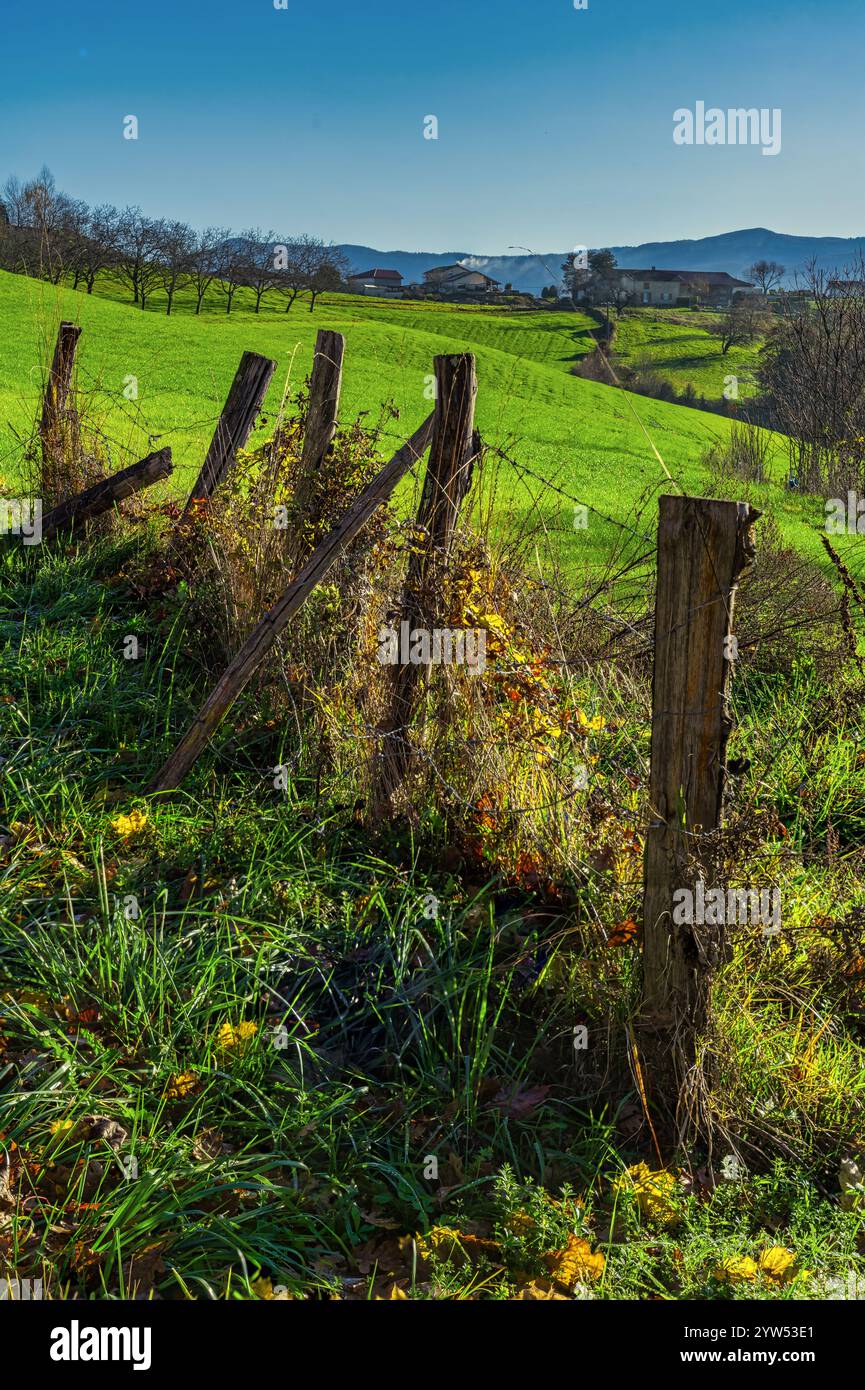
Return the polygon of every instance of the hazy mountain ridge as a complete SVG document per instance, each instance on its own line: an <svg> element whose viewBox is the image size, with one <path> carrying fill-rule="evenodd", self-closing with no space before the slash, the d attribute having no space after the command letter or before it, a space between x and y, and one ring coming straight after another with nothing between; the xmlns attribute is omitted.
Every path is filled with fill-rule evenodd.
<svg viewBox="0 0 865 1390"><path fill-rule="evenodd" d="M749 267L759 259L775 260L786 267L785 283L791 284L812 258L824 270L841 272L852 267L858 255L865 255L865 237L849 238L796 236L755 227L698 239L650 242L634 246L611 247L621 267L725 271L738 278L747 279ZM353 271L363 271L378 267L400 270L406 282L422 280L425 270L463 260L503 283L511 283L516 288L536 292L545 285L560 281L562 263L568 253L561 251L534 255L492 256L456 251L446 253L386 251L346 243L338 248L347 256Z"/></svg>

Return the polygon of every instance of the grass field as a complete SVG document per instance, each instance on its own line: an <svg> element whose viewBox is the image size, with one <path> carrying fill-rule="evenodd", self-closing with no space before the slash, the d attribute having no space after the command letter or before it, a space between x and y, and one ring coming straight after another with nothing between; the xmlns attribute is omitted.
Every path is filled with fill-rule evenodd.
<svg viewBox="0 0 865 1390"><path fill-rule="evenodd" d="M681 391L690 384L697 393L712 401L721 399L725 389L725 377L737 376L739 398L745 399L756 394L756 372L761 344L734 347L722 355L720 339L710 330L719 322L719 316L706 311L693 312L657 311L646 309L626 310L616 324L616 353L627 366L655 371Z"/></svg>
<svg viewBox="0 0 865 1390"><path fill-rule="evenodd" d="M183 297L171 318L155 307L142 313L109 285L109 297L90 295L0 272L0 475L11 488L20 445L39 410L40 364L49 357L58 321L65 317L81 323L80 381L110 442L117 466L170 443L176 464L172 488L182 495L195 478L242 351L251 349L274 358L279 365L265 405L271 422L287 377L294 391L309 372L317 330L325 326L345 333L347 342L342 411L345 421L365 411L374 419L382 402L392 399L400 415L389 427L395 442L407 436L429 412L428 383L435 354L472 349L478 355L478 425L485 439L568 494L623 522L671 483L653 451L653 442L676 484L693 493L705 492L708 481L700 460L710 444L725 437L730 425L722 418L613 390L569 375L572 362L591 348L591 321L579 314L548 312L513 313L443 305L390 303L343 295L324 296L312 316L300 300L288 315L268 300L258 316L240 298L229 318L216 296L197 319ZM500 511L517 530L531 516L542 529L565 571L600 563L615 541L617 529L592 513L588 530L574 532L572 502L505 468L499 477ZM771 510L787 539L821 566L826 562L816 533L823 519L822 501L789 495L780 485L753 489L755 504ZM663 370L673 370L678 333L692 345L694 359L713 364L718 345L705 334L635 317L621 320L619 348L648 343L669 354ZM641 531L654 529L654 504L650 501ZM138 400L125 399L133 377ZM781 480L785 465L779 449L776 472ZM262 439L271 427L266 418L257 435Z"/></svg>
<svg viewBox="0 0 865 1390"><path fill-rule="evenodd" d="M449 705L449 763L419 777L400 813L373 815L370 728L383 675L367 639L399 589L379 576L377 547L324 584L287 633L276 677L248 688L176 797L149 796L145 790L222 667L209 587L226 582L226 566L179 581L177 528L153 514L81 546L0 548L0 1145L0 1276L44 1278L48 1296L246 1299L815 1299L861 1296L865 1286L865 1204L839 1185L847 1159L865 1154L865 1004L863 680L838 629L813 625L801 574L765 560L762 609L743 593L741 627L779 620L781 636L745 647L736 673L724 853L736 883L779 884L784 906L781 934L734 933L716 976L712 1029L714 1153L656 1140L633 1068L631 1021L638 1006L642 837L647 823L651 674L639 635L631 661L592 660L593 627L574 616L573 595L542 592L523 572L505 573L501 591L523 624L492 662L488 687L470 679ZM431 407L423 392L435 353L473 348L479 358L481 431L539 473L624 522L641 494L670 488L640 422L679 481L697 492L707 479L699 457L726 422L573 378L568 366L588 345L588 324L572 314L500 314L329 297L316 310L163 315L5 275L0 277L0 420L7 487L39 402L39 374L61 315L82 322L81 379L106 427L117 466L159 442L175 447L182 493L199 465L242 349L265 351L281 364L258 439L270 433L286 371L301 385L320 326L347 336L344 420L392 396L401 415L388 429L401 440ZM615 525L574 531L572 504L548 491L540 504L552 551L579 577L618 540ZM770 485L752 491L803 553L819 558L820 503ZM527 512L528 491L505 469L493 529ZM591 794L550 804L575 756L591 769ZM478 584L496 569L483 549L466 562ZM416 731L419 746L440 727L428 718ZM130 376L138 378L138 402L122 396ZM651 601L641 572L638 605Z"/></svg>
<svg viewBox="0 0 865 1390"><path fill-rule="evenodd" d="M804 663L788 677L745 675L736 687L736 749L753 763L736 801L754 799L760 839L745 852L783 884L785 933L776 944L745 937L716 987L720 1135L713 1166L697 1153L656 1157L617 1040L639 982L637 938L615 935L638 908L635 870L589 869L601 845L629 844L646 808L631 789L645 778L647 692L581 687L608 726L593 739L604 795L624 807L573 828L574 871L547 892L515 884L493 858L470 871L455 858L446 815L424 806L419 826L361 824L350 810L361 787L321 764L321 743L291 716L264 718L253 696L244 703L176 800L147 799L140 792L200 700L207 678L193 659L180 595L142 594L141 577L153 574L152 536L138 534L46 560L36 572L5 554L0 592L0 1071L5 1083L0 1134L12 1158L1 1200L0 1271L44 1280L48 1297L439 1299L817 1299L855 1296L865 1285L865 1209L839 1205L838 1162L863 1144L861 924L854 911L863 822L861 686L829 694ZM590 1050L574 1062L574 1025L586 1027ZM273 763L294 768L286 790L273 789ZM142 645L138 661L120 656L131 632Z"/></svg>

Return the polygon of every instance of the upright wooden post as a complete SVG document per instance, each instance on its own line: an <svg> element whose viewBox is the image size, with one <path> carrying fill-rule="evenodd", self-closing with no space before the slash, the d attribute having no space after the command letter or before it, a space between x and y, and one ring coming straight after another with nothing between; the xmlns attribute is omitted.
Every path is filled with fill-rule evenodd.
<svg viewBox="0 0 865 1390"><path fill-rule="evenodd" d="M296 567L309 551L302 527L304 522L315 524L317 518L312 510L318 476L337 429L345 347L343 334L321 329L317 336L310 386L299 477L293 500L299 524L289 533L288 540L291 553L290 565Z"/></svg>
<svg viewBox="0 0 865 1390"><path fill-rule="evenodd" d="M409 622L409 629L432 628L441 609L441 586L462 501L470 488L474 461L480 449L474 430L474 415L477 390L475 359L472 354L442 355L435 359L436 405L434 434L416 523L423 538L410 556L405 585L401 622ZM375 809L388 805L395 790L405 778L411 759L407 730L429 671L418 664L396 665L388 710L380 726L381 750L377 761Z"/></svg>
<svg viewBox="0 0 865 1390"><path fill-rule="evenodd" d="M40 431L43 437L51 434L63 416L67 404L81 328L71 322L63 321L59 326L52 363L44 394Z"/></svg>
<svg viewBox="0 0 865 1390"><path fill-rule="evenodd" d="M81 333L80 326L64 320L59 327L50 371L46 382L39 431L42 460L42 491L45 496L56 497L60 480L56 475L63 470L65 453L68 447L74 447L74 438L67 438L69 432L63 427L69 420L68 405L78 341Z"/></svg>
<svg viewBox="0 0 865 1390"><path fill-rule="evenodd" d="M644 856L643 998L639 1024L651 1095L670 1117L687 1110L693 1120L699 1113L699 1072L696 1045L708 1022L710 977L723 945L720 928L673 920L674 892L695 889L697 880L710 874L710 838L720 824L730 720L727 701L735 646L731 633L736 586L754 555L753 524L760 514L746 504L679 496L661 496L659 518L651 750L650 813Z"/></svg>
<svg viewBox="0 0 865 1390"><path fill-rule="evenodd" d="M194 500L210 497L226 476L239 450L244 447L255 423L276 366L275 362L253 352L244 352L219 420L206 457L186 504L185 513Z"/></svg>
<svg viewBox="0 0 865 1390"><path fill-rule="evenodd" d="M310 382L309 401L302 453L303 476L314 475L323 462L336 431L341 390L345 340L342 334L327 330L318 332Z"/></svg>

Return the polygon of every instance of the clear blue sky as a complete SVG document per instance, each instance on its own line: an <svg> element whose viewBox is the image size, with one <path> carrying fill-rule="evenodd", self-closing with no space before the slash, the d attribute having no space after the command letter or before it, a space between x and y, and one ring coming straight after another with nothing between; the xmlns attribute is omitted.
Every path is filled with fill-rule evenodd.
<svg viewBox="0 0 865 1390"><path fill-rule="evenodd" d="M865 234L864 0L593 0L579 13L571 0L369 0L288 0L287 11L258 0L5 0L0 117L0 170L26 176L46 162L63 188L92 202L139 203L146 211L203 224L253 225L390 249L503 253L513 244L543 250L707 235L759 224L794 234ZM672 141L673 111L702 100L708 105L782 108L783 151L774 159L751 147L678 147ZM122 139L122 119L133 113L141 122L138 142ZM423 140L423 117L438 116L439 140Z"/></svg>

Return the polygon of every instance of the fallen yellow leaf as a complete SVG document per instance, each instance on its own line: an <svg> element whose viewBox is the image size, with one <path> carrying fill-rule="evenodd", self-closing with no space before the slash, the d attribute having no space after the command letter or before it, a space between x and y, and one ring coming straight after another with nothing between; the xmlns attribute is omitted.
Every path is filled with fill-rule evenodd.
<svg viewBox="0 0 865 1390"><path fill-rule="evenodd" d="M224 1050L236 1049L241 1052L245 1050L255 1037L259 1026L253 1021L242 1021L236 1025L226 1022L220 1026L217 1036L217 1046Z"/></svg>
<svg viewBox="0 0 865 1390"><path fill-rule="evenodd" d="M533 1300L568 1301L566 1295L556 1290L555 1286L549 1281L541 1279L536 1279L523 1286L516 1296L516 1300Z"/></svg>
<svg viewBox="0 0 865 1390"><path fill-rule="evenodd" d="M193 1072L186 1072L171 1075L164 1093L165 1099L181 1099L193 1094L199 1087L199 1077Z"/></svg>
<svg viewBox="0 0 865 1390"><path fill-rule="evenodd" d="M747 1256L729 1256L722 1260L714 1272L716 1278L722 1282L727 1282L733 1284L753 1281L758 1275L758 1266L754 1260Z"/></svg>
<svg viewBox="0 0 865 1390"><path fill-rule="evenodd" d="M128 838L142 830L147 823L147 815L138 810L134 810L128 815L121 814L110 822L112 827L122 838Z"/></svg>
<svg viewBox="0 0 865 1390"><path fill-rule="evenodd" d="M677 1219L679 1212L674 1198L678 1191L678 1182L674 1175L663 1170L653 1171L643 1162L629 1168L613 1185L617 1192L630 1191L635 1195L640 1209L643 1215L663 1224L670 1224Z"/></svg>
<svg viewBox="0 0 865 1390"><path fill-rule="evenodd" d="M781 1246L773 1246L763 1251L759 1258L759 1267L761 1272L771 1279L781 1282L787 1282L793 1275L793 1267L797 1258L795 1252Z"/></svg>
<svg viewBox="0 0 865 1390"><path fill-rule="evenodd" d="M587 1241L571 1234L564 1249L547 1254L544 1259L552 1277L558 1284L570 1291L578 1283L597 1280L602 1277L605 1266L605 1257L599 1251L593 1254Z"/></svg>

